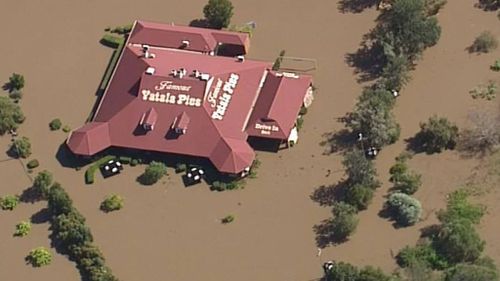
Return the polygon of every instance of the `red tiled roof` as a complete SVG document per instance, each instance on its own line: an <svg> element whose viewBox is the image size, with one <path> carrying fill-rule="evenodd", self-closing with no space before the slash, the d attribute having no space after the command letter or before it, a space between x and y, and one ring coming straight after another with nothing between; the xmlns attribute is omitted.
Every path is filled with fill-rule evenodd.
<svg viewBox="0 0 500 281"><path fill-rule="evenodd" d="M302 105L308 89L312 82L312 77L305 75L298 77L287 77L280 73L272 71L268 74L249 121L247 128L247 133L252 136L279 139L287 139L291 131L295 125L296 118Z"/></svg>
<svg viewBox="0 0 500 281"><path fill-rule="evenodd" d="M91 122L72 132L69 137L67 141L68 146L75 154L84 155L92 155L105 149L111 145L109 134L109 130L108 123L102 122Z"/></svg>
<svg viewBox="0 0 500 281"><path fill-rule="evenodd" d="M143 124L146 124L152 126L156 123L158 115L155 109L153 108L151 108L145 113L144 118L142 121Z"/></svg>
<svg viewBox="0 0 500 281"><path fill-rule="evenodd" d="M175 120L173 126L172 126L174 129L177 128L181 129L186 130L190 120L189 116L183 111L181 114L174 119Z"/></svg>
<svg viewBox="0 0 500 281"><path fill-rule="evenodd" d="M255 157L255 153L253 150L245 140L229 138L222 138L215 147L210 157L213 163L221 172L234 173L234 171L241 171L248 167L250 167Z"/></svg>

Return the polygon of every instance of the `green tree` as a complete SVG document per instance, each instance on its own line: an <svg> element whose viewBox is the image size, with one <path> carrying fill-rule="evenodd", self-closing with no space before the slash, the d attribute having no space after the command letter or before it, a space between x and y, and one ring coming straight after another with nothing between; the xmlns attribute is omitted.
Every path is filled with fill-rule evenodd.
<svg viewBox="0 0 500 281"><path fill-rule="evenodd" d="M19 106L10 99L6 97L0 97L0 136L11 130L16 130L21 123L26 119L22 112Z"/></svg>
<svg viewBox="0 0 500 281"><path fill-rule="evenodd" d="M360 270L359 275L356 281L392 281L393 279L389 276L384 273L380 268L375 268L371 266L366 266Z"/></svg>
<svg viewBox="0 0 500 281"><path fill-rule="evenodd" d="M75 210L74 210L66 214L61 214L54 218L52 225L55 237L67 251L72 252L77 251L77 248L87 243L93 242L93 238L90 232L90 230L85 224L85 218L79 213Z"/></svg>
<svg viewBox="0 0 500 281"><path fill-rule="evenodd" d="M447 119L446 118L438 117L434 115L425 123L421 123L420 126L421 130L417 135L417 139L422 148L429 153L440 152L445 149L451 149L455 147L457 141L458 135L458 127Z"/></svg>
<svg viewBox="0 0 500 281"><path fill-rule="evenodd" d="M464 221L453 221L443 225L436 238L435 243L439 253L447 259L450 264L454 264L464 262L474 262L480 257L485 245L485 243L479 236L472 224L468 223L464 223Z"/></svg>
<svg viewBox="0 0 500 281"><path fill-rule="evenodd" d="M387 65L383 69L381 77L382 77L382 83L387 90L395 90L399 91L409 82L410 78L409 71L408 67L409 63L405 56L400 55L398 56L392 56L388 58Z"/></svg>
<svg viewBox="0 0 500 281"><path fill-rule="evenodd" d="M449 269L445 273L445 281L499 281L498 270L494 267L492 268L487 266L483 266L472 264L459 264Z"/></svg>
<svg viewBox="0 0 500 281"><path fill-rule="evenodd" d="M53 215L57 216L61 214L67 214L73 211L73 207L71 198L69 196L59 183L55 182L51 187L48 196L48 206Z"/></svg>
<svg viewBox="0 0 500 281"><path fill-rule="evenodd" d="M29 255L25 258L32 266L37 267L45 266L50 264L52 260L52 255L46 248L42 247L38 247L30 251Z"/></svg>
<svg viewBox="0 0 500 281"><path fill-rule="evenodd" d="M374 193L373 189L369 187L366 187L360 184L356 184L348 187L346 191L345 197L345 201L349 204L356 207L359 210L364 210L368 207L372 200Z"/></svg>
<svg viewBox="0 0 500 281"><path fill-rule="evenodd" d="M408 195L403 193L395 192L390 195L387 201L387 205L397 223L403 226L409 226L415 224L419 220L422 213L422 208L420 202L416 199Z"/></svg>
<svg viewBox="0 0 500 281"><path fill-rule="evenodd" d="M340 262L333 264L333 267L325 272L325 277L326 281L357 281L358 279L360 274L358 269L354 266L348 263Z"/></svg>
<svg viewBox="0 0 500 281"><path fill-rule="evenodd" d="M20 74L14 73L9 77L9 86L11 91L14 90L20 90L23 88L24 88L25 83L24 76Z"/></svg>
<svg viewBox="0 0 500 281"><path fill-rule="evenodd" d="M394 183L394 189L400 192L411 195L415 193L421 185L421 175L413 172L409 170L407 163L407 158L403 157L404 158L398 157L396 163L391 167L389 171L391 176L390 181Z"/></svg>
<svg viewBox="0 0 500 281"><path fill-rule="evenodd" d="M353 186L357 184L367 187L373 188L377 188L380 184L376 179L376 170L372 162L366 158L363 151L359 150L354 150L345 154L343 162L342 162L346 170L349 185Z"/></svg>
<svg viewBox="0 0 500 281"><path fill-rule="evenodd" d="M114 194L111 195L106 197L102 203L101 202L100 209L105 212L109 212L122 209L124 205L124 200L121 196Z"/></svg>
<svg viewBox="0 0 500 281"><path fill-rule="evenodd" d="M397 262L399 266L404 268L409 267L413 264L419 264L429 268L440 270L447 268L448 266L446 259L439 255L429 242L428 242L412 247L406 246L402 249L400 251L396 257Z"/></svg>
<svg viewBox="0 0 500 281"><path fill-rule="evenodd" d="M333 208L334 218L332 221L332 238L335 240L342 241L348 238L355 231L358 224L358 220L355 215L357 211L356 208L346 203L341 202L336 204Z"/></svg>
<svg viewBox="0 0 500 281"><path fill-rule="evenodd" d="M14 235L15 236L23 237L24 236L28 235L31 230L31 223L27 221L22 221L16 225L16 229Z"/></svg>
<svg viewBox="0 0 500 281"><path fill-rule="evenodd" d="M231 18L233 15L233 7L232 3L228 0L210 0L205 6L203 10L204 15L210 26L211 27L217 29L225 28L229 26Z"/></svg>
<svg viewBox="0 0 500 281"><path fill-rule="evenodd" d="M448 196L447 202L447 206L446 210L440 210L437 214L439 220L444 224L455 222L464 223L475 224L479 224L480 221L486 210L484 206L480 205L472 204L468 201L468 195L467 191L463 189L459 189Z"/></svg>
<svg viewBox="0 0 500 281"><path fill-rule="evenodd" d="M45 170L38 173L33 182L33 186L39 195L46 199L49 194L50 186L53 182L53 178L52 173L46 170Z"/></svg>
<svg viewBox="0 0 500 281"><path fill-rule="evenodd" d="M31 154L31 144L29 138L25 137L21 137L14 140L11 145L11 151L18 157L24 158L28 158Z"/></svg>
<svg viewBox="0 0 500 281"><path fill-rule="evenodd" d="M380 17L378 25L374 33L375 39L380 46L384 46L386 55L391 53L397 56L401 55L408 57L410 62L419 56L425 48L435 45L439 39L441 33L441 29L435 17L427 17L427 12L423 1L419 0L395 0L392 4L392 8L386 12Z"/></svg>
<svg viewBox="0 0 500 281"><path fill-rule="evenodd" d="M163 176L167 174L167 168L165 164L161 162L152 161L149 165L150 166L146 167L145 172L141 175L140 180L141 183L147 185L151 185L155 183L160 180Z"/></svg>
<svg viewBox="0 0 500 281"><path fill-rule="evenodd" d="M15 195L8 195L0 199L0 208L3 210L13 210L19 203L19 197Z"/></svg>
<svg viewBox="0 0 500 281"><path fill-rule="evenodd" d="M61 120L58 118L54 119L49 123L50 130L55 131L55 130L59 130L61 128L62 124Z"/></svg>

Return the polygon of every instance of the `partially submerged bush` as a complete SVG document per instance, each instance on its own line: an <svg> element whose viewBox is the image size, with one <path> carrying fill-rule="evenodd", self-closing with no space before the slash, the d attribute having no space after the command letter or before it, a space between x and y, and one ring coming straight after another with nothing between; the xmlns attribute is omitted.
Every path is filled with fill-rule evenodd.
<svg viewBox="0 0 500 281"><path fill-rule="evenodd" d="M122 209L124 205L124 200L121 196L114 194L111 195L106 197L104 201L100 204L100 209L105 212L109 212Z"/></svg>
<svg viewBox="0 0 500 281"><path fill-rule="evenodd" d="M402 226L409 226L413 225L418 222L421 216L422 212L422 206L418 200L406 194L395 192L397 193L392 193L387 201L387 205L397 223Z"/></svg>
<svg viewBox="0 0 500 281"><path fill-rule="evenodd" d="M223 224L227 224L233 222L235 218L234 217L233 215L229 215L225 216L225 217L221 219L221 221Z"/></svg>
<svg viewBox="0 0 500 281"><path fill-rule="evenodd" d="M485 85L480 85L469 91L470 94L473 99L482 98L480 99L492 100L496 98L497 90L497 85L494 81L490 81Z"/></svg>
<svg viewBox="0 0 500 281"><path fill-rule="evenodd" d="M398 265L402 267L408 267L415 263L422 264L426 267L431 267L429 268L440 270L444 269L448 267L447 261L437 253L430 243L427 243L413 247L405 246L398 254L396 258Z"/></svg>
<svg viewBox="0 0 500 281"><path fill-rule="evenodd" d="M103 45L113 48L117 48L122 44L123 44L125 39L123 37L119 36L116 36L108 33L104 35L100 41Z"/></svg>
<svg viewBox="0 0 500 281"><path fill-rule="evenodd" d="M15 236L23 237L24 236L28 235L31 230L31 223L27 221L22 221L16 225L16 229L14 235Z"/></svg>
<svg viewBox="0 0 500 281"><path fill-rule="evenodd" d="M150 166L146 167L145 171L140 177L140 181L142 184L149 185L155 184L157 182L165 175L167 174L167 168L165 164L161 162L152 161L149 165Z"/></svg>
<svg viewBox="0 0 500 281"><path fill-rule="evenodd" d="M28 158L31 154L31 144L29 138L25 137L21 137L14 140L11 145L11 151L18 157L24 158Z"/></svg>
<svg viewBox="0 0 500 281"><path fill-rule="evenodd" d="M203 12L206 19L210 27L215 29L219 29L227 27L230 23L231 18L233 15L233 7L232 3L228 0L209 0L207 4L204 7Z"/></svg>
<svg viewBox="0 0 500 281"><path fill-rule="evenodd" d="M47 198L51 184L53 183L53 177L51 173L45 170L43 171L38 173L33 182L33 186L38 194L43 198Z"/></svg>
<svg viewBox="0 0 500 281"><path fill-rule="evenodd" d="M492 32L488 31L484 31L474 40L473 44L469 47L470 52L488 53L489 52L496 49L498 46L498 41L494 34Z"/></svg>
<svg viewBox="0 0 500 281"><path fill-rule="evenodd" d="M0 206L2 210L13 210L19 203L19 197L15 195L7 195L7 196L0 198Z"/></svg>
<svg viewBox="0 0 500 281"><path fill-rule="evenodd" d="M25 85L25 80L23 75L15 73L13 73L9 78L9 85L10 91L17 90L21 90Z"/></svg>
<svg viewBox="0 0 500 281"><path fill-rule="evenodd" d="M333 206L334 217L331 223L332 231L332 236L334 240L341 241L345 240L354 233L357 227L359 221L356 217L356 208L346 203L340 202Z"/></svg>
<svg viewBox="0 0 500 281"><path fill-rule="evenodd" d="M500 70L500 59L497 59L490 67L490 69L496 72L499 72Z"/></svg>
<svg viewBox="0 0 500 281"><path fill-rule="evenodd" d="M390 181L394 183L394 189L400 192L411 195L415 193L421 185L421 175L410 171L406 162L407 158L403 157L398 157L396 163L391 167L389 171L391 175Z"/></svg>
<svg viewBox="0 0 500 281"><path fill-rule="evenodd" d="M28 169L33 169L38 167L39 165L39 161L36 159L32 159L34 160L30 160L27 164L28 165L26 165Z"/></svg>
<svg viewBox="0 0 500 281"><path fill-rule="evenodd" d="M22 99L23 93L21 90L15 89L11 91L10 90L9 97L12 99L16 102Z"/></svg>
<svg viewBox="0 0 500 281"><path fill-rule="evenodd" d="M351 205L356 207L359 210L363 210L367 209L367 208L371 202L374 194L374 190L372 188L363 186L364 185L357 184L356 185L348 187L346 191L345 198L345 202L346 202Z"/></svg>
<svg viewBox="0 0 500 281"><path fill-rule="evenodd" d="M421 131L417 135L418 140L423 149L429 153L440 152L445 149L453 149L456 144L458 136L458 127L447 119L441 117L433 116L425 123L420 124Z"/></svg>
<svg viewBox="0 0 500 281"><path fill-rule="evenodd" d="M26 261L30 263L33 267L38 267L45 266L50 264L52 260L52 255L46 248L42 247L38 247L30 251L29 255L26 257Z"/></svg>
<svg viewBox="0 0 500 281"><path fill-rule="evenodd" d="M61 128L62 124L61 120L58 118L54 119L49 123L49 126L52 131L59 130Z"/></svg>
<svg viewBox="0 0 500 281"><path fill-rule="evenodd" d="M115 28L109 31L112 33L114 33L122 35L129 34L132 29L133 25L131 24L127 24L127 25L115 27ZM104 31L108 31L110 30L106 30Z"/></svg>
<svg viewBox="0 0 500 281"><path fill-rule="evenodd" d="M21 110L19 106L13 102L10 98L0 96L0 136L12 130L16 130L20 124L24 122L25 117Z"/></svg>

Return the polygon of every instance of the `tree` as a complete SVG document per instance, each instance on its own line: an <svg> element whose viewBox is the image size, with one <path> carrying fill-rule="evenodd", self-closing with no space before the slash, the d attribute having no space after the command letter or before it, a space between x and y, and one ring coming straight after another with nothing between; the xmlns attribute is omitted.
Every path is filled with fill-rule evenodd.
<svg viewBox="0 0 500 281"><path fill-rule="evenodd" d="M474 40L473 44L469 47L469 51L472 52L487 53L497 48L498 46L498 41L495 36L494 34L489 31L484 31Z"/></svg>
<svg viewBox="0 0 500 281"><path fill-rule="evenodd" d="M395 192L390 195L388 200L387 205L397 223L403 226L410 226L414 224L419 220L422 213L422 208L420 202L416 199L408 195L403 193Z"/></svg>
<svg viewBox="0 0 500 281"><path fill-rule="evenodd" d="M31 154L31 144L29 138L25 137L23 137L15 139L11 145L11 151L18 157L24 158L28 158Z"/></svg>
<svg viewBox="0 0 500 281"><path fill-rule="evenodd" d="M49 123L50 130L55 131L55 130L59 130L61 128L62 124L61 120L58 118L54 119Z"/></svg>
<svg viewBox="0 0 500 281"><path fill-rule="evenodd" d="M69 213L73 211L72 200L66 192L59 183L55 182L51 187L48 196L48 206L53 215L56 216Z"/></svg>
<svg viewBox="0 0 500 281"><path fill-rule="evenodd" d="M166 165L161 162L152 161L149 165L150 166L146 167L145 172L141 175L140 180L141 183L147 185L151 185L155 183L160 180L163 176L167 174L167 169Z"/></svg>
<svg viewBox="0 0 500 281"><path fill-rule="evenodd" d="M422 265L427 268L430 268L440 270L447 268L448 266L446 259L439 255L429 242L425 242L427 243L420 244L414 247L405 246L403 249L401 249L396 258L398 265L403 268L410 267L414 264Z"/></svg>
<svg viewBox="0 0 500 281"><path fill-rule="evenodd" d="M53 229L56 238L66 250L66 251L71 252L78 251L77 248L87 243L93 242L93 238L90 232L90 230L85 224L85 218L79 213L75 210L74 210L66 214L61 214L56 217L55 218L52 224Z"/></svg>
<svg viewBox="0 0 500 281"><path fill-rule="evenodd" d="M23 88L24 88L25 83L24 76L20 74L14 73L9 77L9 86L11 91L16 90L20 90Z"/></svg>
<svg viewBox="0 0 500 281"><path fill-rule="evenodd" d="M50 186L53 182L53 178L52 174L48 171L45 170L38 173L33 182L33 186L39 195L40 194L43 198L47 198L49 194Z"/></svg>
<svg viewBox="0 0 500 281"><path fill-rule="evenodd" d="M124 200L121 196L114 194L111 195L106 197L104 201L101 204L99 208L105 212L109 212L122 209L124 205Z"/></svg>
<svg viewBox="0 0 500 281"><path fill-rule="evenodd" d="M394 189L400 192L410 195L415 193L421 185L421 175L413 172L409 170L406 160L408 159L405 157L398 157L396 163L391 167L389 171L391 175L390 181L394 183Z"/></svg>
<svg viewBox="0 0 500 281"><path fill-rule="evenodd" d="M209 1L203 10L204 15L209 24L211 28L219 29L228 27L232 16L233 16L233 7L232 3L228 0L209 0Z"/></svg>
<svg viewBox="0 0 500 281"><path fill-rule="evenodd" d="M16 229L14 235L15 236L23 237L24 236L28 235L31 230L31 223L27 221L22 221L16 225Z"/></svg>
<svg viewBox="0 0 500 281"><path fill-rule="evenodd" d="M458 145L460 149L472 153L479 153L483 155L495 149L500 143L500 116L489 112L479 111L475 111L468 115L468 118L472 126L462 131L459 138Z"/></svg>
<svg viewBox="0 0 500 281"><path fill-rule="evenodd" d="M485 207L481 205L471 204L467 199L469 195L465 190L459 189L448 196L447 202L447 206L446 210L441 210L437 213L438 219L442 222L440 223L446 224L455 222L473 224L479 224L482 217L485 213Z"/></svg>
<svg viewBox="0 0 500 281"><path fill-rule="evenodd" d="M376 188L381 185L376 179L376 171L373 163L364 156L364 152L356 149L345 154L344 159L342 163L346 169L346 173L348 177L348 184L352 186L359 184L368 187L372 188Z"/></svg>
<svg viewBox="0 0 500 281"><path fill-rule="evenodd" d="M441 33L441 29L436 19L432 17L428 17L424 2L420 0L395 0L392 5L392 8L386 12L380 17L378 25L375 30L374 35L376 42L381 46L388 47L392 50L386 50L386 53L392 53L397 56L402 55L407 57L410 62L419 56L425 48L435 45L439 39Z"/></svg>
<svg viewBox="0 0 500 281"><path fill-rule="evenodd" d="M472 264L459 264L449 269L445 273L445 281L498 281L499 277L496 268L492 268L487 266L483 266Z"/></svg>
<svg viewBox="0 0 500 281"><path fill-rule="evenodd" d="M6 97L0 97L0 136L11 130L16 130L21 123L26 119L22 112L19 106L10 99Z"/></svg>
<svg viewBox="0 0 500 281"><path fill-rule="evenodd" d="M429 153L440 152L444 149L451 149L455 147L457 141L458 135L458 127L445 118L440 118L434 115L435 116L430 117L427 123L421 123L420 125L421 131L418 133L417 138L421 145L423 149Z"/></svg>
<svg viewBox="0 0 500 281"><path fill-rule="evenodd" d="M336 204L333 208L334 218L332 221L332 238L338 241L342 241L346 239L352 234L353 234L358 224L358 220L355 215L357 211L354 206L341 202Z"/></svg>
<svg viewBox="0 0 500 281"><path fill-rule="evenodd" d="M346 191L345 197L345 201L349 204L355 207L359 210L364 210L368 207L372 200L374 193L373 189L369 187L366 187L360 184L355 184L355 185L348 187Z"/></svg>
<svg viewBox="0 0 500 281"><path fill-rule="evenodd" d="M348 263L340 262L339 263L335 263L332 267L325 272L326 281L357 281L360 273L358 269L354 266Z"/></svg>
<svg viewBox="0 0 500 281"><path fill-rule="evenodd" d="M19 197L15 195L8 195L0 199L0 208L3 210L10 210L12 211L19 203Z"/></svg>
<svg viewBox="0 0 500 281"><path fill-rule="evenodd" d="M405 56L400 55L398 56L392 56L388 58L387 65L383 68L381 78L382 76L382 83L387 90L395 90L399 91L409 82L410 78L409 71L408 67L409 63Z"/></svg>
<svg viewBox="0 0 500 281"><path fill-rule="evenodd" d="M435 243L439 253L447 259L450 264L454 264L464 262L475 262L479 257L484 249L485 243L479 236L471 223L464 223L464 221L456 220L458 221L452 221L443 225L436 238Z"/></svg>
<svg viewBox="0 0 500 281"><path fill-rule="evenodd" d="M367 266L360 270L359 275L356 281L392 281L393 279L389 276L384 273L380 268L375 268L371 266Z"/></svg>
<svg viewBox="0 0 500 281"><path fill-rule="evenodd" d="M51 254L46 248L42 247L38 247L30 251L29 255L26 257L26 261L33 265L31 266L38 267L45 266L50 264L52 260L52 256Z"/></svg>

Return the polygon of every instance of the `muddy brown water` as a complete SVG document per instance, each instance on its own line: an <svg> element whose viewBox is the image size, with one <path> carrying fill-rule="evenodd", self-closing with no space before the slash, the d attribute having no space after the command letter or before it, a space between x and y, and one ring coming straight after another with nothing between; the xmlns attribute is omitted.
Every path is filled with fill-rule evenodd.
<svg viewBox="0 0 500 281"><path fill-rule="evenodd" d="M427 51L412 75L413 79L398 100L395 114L402 127L402 136L399 142L383 150L376 162L384 186L378 190L369 210L359 213L360 223L356 233L344 244L325 248L318 258L313 226L330 216L330 209L314 203L308 196L318 187L338 182L343 176L340 154L325 155L324 134L342 129L337 119L351 109L361 89L351 68L345 62L345 55L356 50L363 35L372 28L378 12L372 9L356 14L338 12L336 1L305 1L291 0L267 1L235 1L234 23L257 22L257 28L253 37L250 57L272 61L282 48L291 56L316 58L319 67L314 73L318 89L316 100L308 114L297 147L277 153L258 153L262 163L257 179L249 181L245 189L232 192L210 192L206 186L182 187L180 178L173 173L161 183L151 187L142 187L135 182L143 167L127 168L122 175L88 186L83 183L83 172L61 166L54 156L67 135L62 132L49 132L47 124L56 116L73 128L81 126L95 101L95 93L112 51L98 43L105 27L125 24L137 19L152 20L185 24L200 16L205 0L183 2L150 0L138 2L128 1L3 1L0 7L0 20L4 42L0 47L1 60L0 75L5 81L12 72L24 73L27 82L22 103L27 119L19 133L31 138L34 152L33 157L40 160L42 169L50 170L69 192L79 210L85 215L94 235L96 244L102 249L109 265L121 280L278 280L312 281L321 276L321 263L330 259L342 260L361 265L373 264L391 272L396 266L390 254L418 239L419 229L436 221L433 211L443 207L445 194L461 185L477 164L477 160L463 160L454 151L435 155L417 155L409 164L423 175L423 187L416 193L426 210L425 220L410 228L395 229L390 222L378 216L388 189L388 169L405 146L404 139L415 135L419 122L434 114L446 116L460 125L464 123L468 110L484 105L470 98L468 91L476 85L499 77L487 68L500 55L499 51L480 56L468 54L465 49L482 30L490 30L500 37L499 22L495 15L473 8L473 0L450 1L438 17L444 31L439 44ZM35 246L50 246L48 223L36 224L31 234L24 238L12 238L14 227L18 221L27 219L44 207L44 203L22 204L13 212L0 212L0 274L11 280L80 280L74 264L56 253L52 265L36 270L24 263L24 256ZM17 161L0 162L1 195L19 193L31 184ZM491 211L480 231L488 243L488 253L500 262L499 242L493 223L497 218ZM105 214L97 210L101 201L108 193L117 193L125 197L125 209L115 213ZM221 225L220 218L232 213L236 219L230 225ZM6 150L10 141L6 136L0 138L0 147Z"/></svg>

